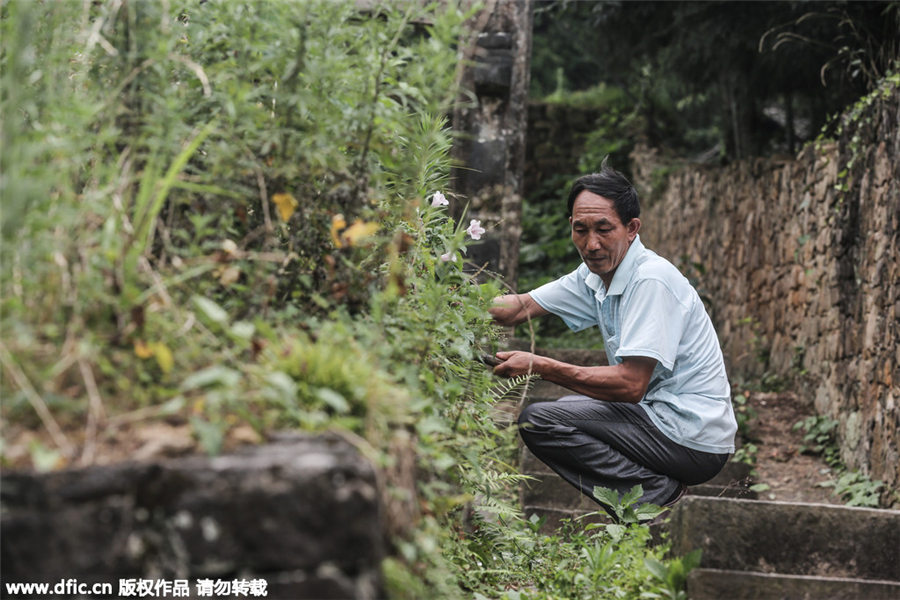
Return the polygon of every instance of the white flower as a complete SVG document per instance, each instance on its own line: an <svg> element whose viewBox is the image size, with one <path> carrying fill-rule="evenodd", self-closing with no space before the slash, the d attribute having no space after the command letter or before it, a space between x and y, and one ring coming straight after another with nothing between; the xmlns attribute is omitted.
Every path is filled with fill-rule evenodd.
<svg viewBox="0 0 900 600"><path fill-rule="evenodd" d="M449 201L445 197L439 190L433 196L431 205L432 207L445 206L449 205Z"/></svg>
<svg viewBox="0 0 900 600"><path fill-rule="evenodd" d="M455 262L457 261L457 257L455 253L451 253L450 252L443 254L440 256L440 260L444 262Z"/></svg>
<svg viewBox="0 0 900 600"><path fill-rule="evenodd" d="M480 220L471 219L470 226L466 229L466 233L473 239L476 240L480 240L481 236L487 231L481 226Z"/></svg>

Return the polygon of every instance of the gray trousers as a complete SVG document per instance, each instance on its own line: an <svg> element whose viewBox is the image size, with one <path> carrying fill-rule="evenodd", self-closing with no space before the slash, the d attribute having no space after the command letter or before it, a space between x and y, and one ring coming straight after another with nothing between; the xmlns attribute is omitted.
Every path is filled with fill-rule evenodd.
<svg viewBox="0 0 900 600"><path fill-rule="evenodd" d="M556 401L534 403L524 408L519 417L520 435L532 453L567 481L595 501L592 488L599 486L616 490L620 497L639 483L643 488L642 503L665 504L676 496L682 484L696 485L712 479L728 461L729 454L708 453L687 448L669 439L650 420L642 408L635 404L600 401L583 396L566 396Z"/></svg>

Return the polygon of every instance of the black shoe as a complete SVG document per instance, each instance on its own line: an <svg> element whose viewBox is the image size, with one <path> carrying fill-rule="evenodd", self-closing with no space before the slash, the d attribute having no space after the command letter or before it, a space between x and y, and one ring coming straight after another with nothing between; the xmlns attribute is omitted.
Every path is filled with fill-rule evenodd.
<svg viewBox="0 0 900 600"><path fill-rule="evenodd" d="M683 483L679 483L678 487L673 494L662 506L664 508L668 508L672 506L676 503L683 497L687 490L687 485Z"/></svg>

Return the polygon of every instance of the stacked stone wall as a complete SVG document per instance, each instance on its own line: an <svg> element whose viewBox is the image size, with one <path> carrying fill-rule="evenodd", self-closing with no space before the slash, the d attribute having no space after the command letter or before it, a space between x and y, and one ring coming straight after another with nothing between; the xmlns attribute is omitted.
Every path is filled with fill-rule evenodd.
<svg viewBox="0 0 900 600"><path fill-rule="evenodd" d="M525 157L526 167L524 177L525 191L526 195L533 194L541 185L559 175L573 175L578 173L579 158L584 150L589 133L587 129L601 115L598 109L569 106L562 104L550 104L538 102L533 102L528 105L527 142Z"/></svg>
<svg viewBox="0 0 900 600"><path fill-rule="evenodd" d="M900 89L889 85L845 115L843 133L837 142L807 146L796 158L747 160L725 167L687 167L670 175L666 190L644 200L642 238L647 246L676 263L694 282L707 300L729 364L732 380L781 381L813 401L818 413L838 419L843 461L894 487L900 484L900 283Z"/></svg>

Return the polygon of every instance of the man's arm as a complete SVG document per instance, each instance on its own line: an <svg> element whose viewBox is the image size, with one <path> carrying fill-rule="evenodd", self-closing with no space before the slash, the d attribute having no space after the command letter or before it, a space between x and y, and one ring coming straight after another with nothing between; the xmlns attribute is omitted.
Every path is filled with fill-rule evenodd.
<svg viewBox="0 0 900 600"><path fill-rule="evenodd" d="M498 352L496 357L504 361L494 368L494 373L503 376L512 377L529 373L538 374L544 379L590 397L605 401L639 403L645 394L657 361L651 358L641 357L628 357L622 363L612 366L582 367L526 352Z"/></svg>
<svg viewBox="0 0 900 600"><path fill-rule="evenodd" d="M535 302L529 294L525 293L524 294L506 295L495 298L493 306L489 310L490 314L499 325L506 326L515 326L530 319L548 314L548 311Z"/></svg>

